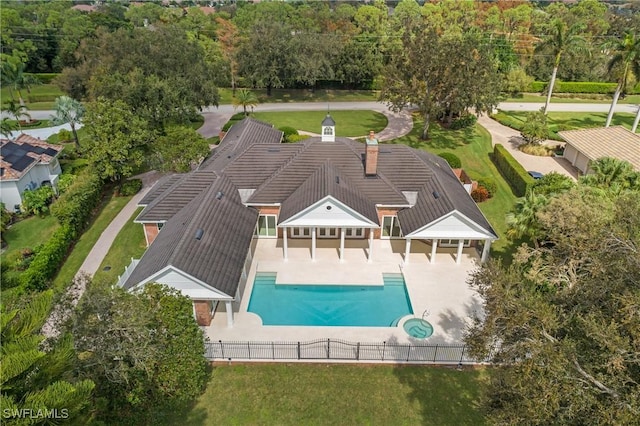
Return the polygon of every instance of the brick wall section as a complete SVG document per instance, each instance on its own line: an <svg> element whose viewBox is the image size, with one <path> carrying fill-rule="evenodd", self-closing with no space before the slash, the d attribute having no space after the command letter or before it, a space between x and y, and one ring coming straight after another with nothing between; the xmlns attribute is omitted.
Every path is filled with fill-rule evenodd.
<svg viewBox="0 0 640 426"><path fill-rule="evenodd" d="M382 226L383 222L383 216L395 216L400 209L398 208L379 208L377 209L378 215L378 217L380 225ZM380 239L381 235L381 228L376 228L374 231L374 238L376 239Z"/></svg>
<svg viewBox="0 0 640 426"><path fill-rule="evenodd" d="M159 232L158 227L156 223L145 223L144 226L144 230L147 242L147 246L151 245L157 236Z"/></svg>
<svg viewBox="0 0 640 426"><path fill-rule="evenodd" d="M195 310L196 319L199 326L209 326L211 322L212 318L210 308L211 310L210 302L208 301L194 300L193 303Z"/></svg>
<svg viewBox="0 0 640 426"><path fill-rule="evenodd" d="M377 174L378 152L378 144L366 144L365 153L365 174L368 176L372 176Z"/></svg>

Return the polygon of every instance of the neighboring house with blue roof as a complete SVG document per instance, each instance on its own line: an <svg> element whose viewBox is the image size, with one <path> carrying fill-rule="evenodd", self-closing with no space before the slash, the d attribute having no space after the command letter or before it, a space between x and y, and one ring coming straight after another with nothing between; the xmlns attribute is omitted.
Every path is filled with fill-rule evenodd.
<svg viewBox="0 0 640 426"><path fill-rule="evenodd" d="M149 248L140 260L135 260L118 282L120 286L132 290L154 281L176 288L193 300L196 317L200 325L208 325L219 302L224 303L228 324L233 325L233 313L242 297L252 260L254 241L263 238L280 238L283 259L287 259L290 239L303 240L310 248L310 261L315 259L318 238L339 241L339 261L343 259L346 239L359 239L368 245L367 254L369 262L375 262L373 239L404 239L406 264L413 240L427 241L431 248L430 263L434 262L436 252L440 246L456 248L456 263L460 263L463 248L478 245L483 263L488 258L491 242L497 239L496 233L445 160L432 154L403 145L379 144L372 132L364 143L336 136L334 120L328 117L322 122L322 134L294 144L282 144L282 133L270 125L248 118L233 126L209 158L194 172L167 176L156 184L140 203L144 208L135 221L143 225Z"/></svg>
<svg viewBox="0 0 640 426"><path fill-rule="evenodd" d="M63 147L59 145L54 145L25 134L21 134L14 140L0 139L0 200L7 210L14 211L19 210L22 200L22 194L26 191L36 189L43 185L49 185L56 186L58 178L62 171L57 158Z"/></svg>

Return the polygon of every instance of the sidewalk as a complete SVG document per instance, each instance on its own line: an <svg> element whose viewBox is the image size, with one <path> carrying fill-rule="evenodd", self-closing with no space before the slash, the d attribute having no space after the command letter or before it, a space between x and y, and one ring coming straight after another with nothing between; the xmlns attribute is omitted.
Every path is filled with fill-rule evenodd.
<svg viewBox="0 0 640 426"><path fill-rule="evenodd" d="M478 117L478 123L484 127L492 136L492 145L502 144L527 171L537 171L546 174L553 172L561 173L570 177L575 180L578 176L577 171L567 160L561 157L549 157L535 156L523 153L517 147L523 143L522 139L519 131L503 125L485 115ZM557 141L547 140L546 144L555 145L561 143Z"/></svg>

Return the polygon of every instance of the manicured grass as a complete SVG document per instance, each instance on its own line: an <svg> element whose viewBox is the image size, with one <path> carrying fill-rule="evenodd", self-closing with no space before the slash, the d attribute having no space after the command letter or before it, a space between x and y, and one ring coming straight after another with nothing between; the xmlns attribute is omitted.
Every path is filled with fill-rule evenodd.
<svg viewBox="0 0 640 426"><path fill-rule="evenodd" d="M264 365L239 365L214 367L207 389L188 413L176 413L174 418L164 420L163 424L205 425L378 425L484 425L484 419L478 407L480 389L488 378L488 369L457 370L450 368L416 366L362 365L342 365L268 364Z"/></svg>
<svg viewBox="0 0 640 426"><path fill-rule="evenodd" d="M432 123L430 131L430 139L425 141L420 138L423 121L419 116L414 115L414 126L410 134L392 141L390 143L401 143L436 154L444 152L451 152L458 156L461 160L463 168L473 180L489 177L496 183L497 191L492 198L478 205L500 237L492 246L492 255L503 258L508 263L512 253L511 243L506 234L507 227L505 217L515 204L516 198L509 186L490 159L489 154L493 151L490 134L480 125L456 131L443 129L438 123Z"/></svg>
<svg viewBox="0 0 640 426"><path fill-rule="evenodd" d="M382 130L386 127L388 120L383 114L372 111L356 110L358 111L332 111L331 114L336 123L336 136L353 137L366 136L371 129L377 132ZM288 126L296 129L319 134L321 130L321 123L326 115L326 111L301 111L299 112L261 112L252 114L256 119L272 123L276 127Z"/></svg>
<svg viewBox="0 0 640 426"><path fill-rule="evenodd" d="M106 228L132 197L115 197L112 193L103 199L100 212L93 221L77 242L58 273L53 282L53 288L57 290L61 290L67 287L79 270L82 264L101 235Z"/></svg>
<svg viewBox="0 0 640 426"><path fill-rule="evenodd" d="M569 112L548 112L548 121L550 133L550 139L562 141L563 140L557 133L558 131L599 127L604 127L606 121L607 113ZM506 125L520 131L526 119L527 112L521 111L500 111L496 114L492 115L493 118L502 124ZM635 116L628 113L615 113L612 120L612 125L622 125L627 128L631 129Z"/></svg>
<svg viewBox="0 0 640 426"><path fill-rule="evenodd" d="M377 101L379 95L379 91L361 90L344 90L318 89L314 91L303 89L273 89L271 96L267 96L266 89L251 89L256 95L260 103L275 103L298 102L324 102L331 101L336 102L359 101ZM220 97L220 104L232 104L233 96L230 88L219 89Z"/></svg>
<svg viewBox="0 0 640 426"><path fill-rule="evenodd" d="M612 101L612 95L607 95L603 94L601 95L595 95L598 99L591 99L584 97L583 98L577 97L557 97L552 95L551 103L579 103L610 104ZM530 102L535 102L542 103L546 102L546 95L542 95L534 93L524 93L518 97L508 97L503 101L508 102L521 102L525 103ZM640 95L628 95L623 99L619 99L618 103L625 104L635 104L640 103Z"/></svg>
<svg viewBox="0 0 640 426"><path fill-rule="evenodd" d="M27 107L31 110L39 110L52 109L55 99L60 96L65 95L55 84L32 85L29 93L25 90L21 91L22 95ZM3 102L5 102L12 99L9 87L5 86L0 90L0 96ZM14 89L12 98L18 101L18 94Z"/></svg>
<svg viewBox="0 0 640 426"><path fill-rule="evenodd" d="M134 218L141 212L142 208L138 208L134 213L130 219L120 231L116 237L108 253L94 276L94 280L106 281L111 283L115 283L118 276L124 272L125 267L129 265L132 257L138 259L140 258L146 249L146 243L142 225L138 223L133 223ZM111 268L108 272L103 269L108 266Z"/></svg>
<svg viewBox="0 0 640 426"><path fill-rule="evenodd" d="M0 261L4 262L12 257L14 253L26 248L32 249L41 244L45 243L59 226L58 222L53 216L49 215L45 217L30 217L12 225L7 231L4 236L7 243L7 247L4 253L2 253Z"/></svg>

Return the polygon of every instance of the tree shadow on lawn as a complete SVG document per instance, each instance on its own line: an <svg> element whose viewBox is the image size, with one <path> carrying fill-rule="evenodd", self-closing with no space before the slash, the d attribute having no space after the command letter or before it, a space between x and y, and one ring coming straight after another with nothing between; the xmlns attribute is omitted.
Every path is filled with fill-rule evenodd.
<svg viewBox="0 0 640 426"><path fill-rule="evenodd" d="M484 383L484 371L478 368L470 367L464 367L460 369L453 367L400 365L393 370L400 383L410 388L407 397L410 401L419 403L423 425L480 425L485 423L480 407L481 389Z"/></svg>

